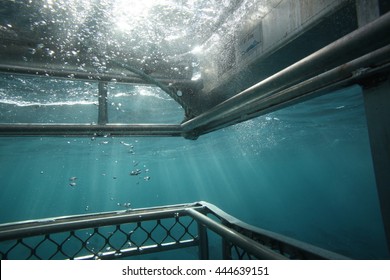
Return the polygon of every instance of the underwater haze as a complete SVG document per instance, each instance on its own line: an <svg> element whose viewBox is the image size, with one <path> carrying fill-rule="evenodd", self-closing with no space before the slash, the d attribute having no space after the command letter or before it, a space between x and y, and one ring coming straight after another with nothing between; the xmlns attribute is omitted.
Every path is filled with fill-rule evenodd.
<svg viewBox="0 0 390 280"><path fill-rule="evenodd" d="M211 202L228 213L250 224L286 235L336 252L352 258L363 259L378 259L389 258L387 251L376 189L361 89L356 86L316 98L201 137L195 141L180 138L140 137L0 137L0 223L59 216L203 201ZM75 110L86 119L96 120L96 106L86 98L81 103L50 106L40 104L41 100L30 100L28 104L7 100L3 96L1 104L1 122L22 122L26 120L50 121L52 116L67 116L69 122L77 122L72 111L68 115L67 110ZM165 100L153 92L149 94L139 94L145 101L135 105L142 109L139 114L148 116L152 122L161 119L161 111L167 112L163 119L178 123L183 117L174 101ZM113 116L114 121L123 121L127 111L120 99L124 97L118 91L112 95L110 110L119 114ZM148 111L149 104L162 104L165 110ZM35 112L36 108L43 110L40 115Z"/></svg>

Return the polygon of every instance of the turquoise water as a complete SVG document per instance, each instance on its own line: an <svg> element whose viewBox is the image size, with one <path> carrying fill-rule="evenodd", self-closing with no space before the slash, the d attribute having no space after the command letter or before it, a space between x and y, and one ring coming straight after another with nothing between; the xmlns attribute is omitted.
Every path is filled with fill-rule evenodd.
<svg viewBox="0 0 390 280"><path fill-rule="evenodd" d="M134 208L191 202L203 200L214 204L230 214L248 223L326 248L353 258L364 259L377 259L388 258L378 203L361 91L359 87L353 87L327 95L200 137L197 141L175 138L109 137L96 138L48 137L0 137L0 223L48 217L125 209L124 203ZM129 175L137 169L142 172L138 175Z"/></svg>

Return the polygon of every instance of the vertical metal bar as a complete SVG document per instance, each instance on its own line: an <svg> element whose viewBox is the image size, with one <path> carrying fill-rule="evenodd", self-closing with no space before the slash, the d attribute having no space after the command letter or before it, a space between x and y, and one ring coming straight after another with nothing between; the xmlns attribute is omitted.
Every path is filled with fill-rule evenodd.
<svg viewBox="0 0 390 280"><path fill-rule="evenodd" d="M232 258L231 248L231 244L228 240L223 237L222 238L222 259L227 260L231 260ZM226 226L227 226L226 222L222 221L222 224Z"/></svg>
<svg viewBox="0 0 390 280"><path fill-rule="evenodd" d="M386 81L374 87L368 88L363 91L366 114L372 156L375 173L377 189L386 238L389 252L390 252L390 171L390 103L390 77L387 77Z"/></svg>
<svg viewBox="0 0 390 280"><path fill-rule="evenodd" d="M107 101L108 85L108 83L106 82L99 82L98 85L98 92L99 90L98 99L98 124L100 125L104 125L108 123Z"/></svg>
<svg viewBox="0 0 390 280"><path fill-rule="evenodd" d="M209 257L208 236L206 227L200 223L198 223L198 227L199 243L199 259L204 260L208 260L209 258Z"/></svg>
<svg viewBox="0 0 390 280"><path fill-rule="evenodd" d="M225 260L231 260L232 258L231 251L231 247L229 242L224 238L222 238L222 258Z"/></svg>

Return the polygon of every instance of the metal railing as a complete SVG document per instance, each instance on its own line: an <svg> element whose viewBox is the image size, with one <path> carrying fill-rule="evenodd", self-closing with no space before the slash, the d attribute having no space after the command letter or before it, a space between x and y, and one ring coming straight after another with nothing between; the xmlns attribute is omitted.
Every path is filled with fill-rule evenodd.
<svg viewBox="0 0 390 280"><path fill-rule="evenodd" d="M102 213L70 216L46 219L19 222L0 225L0 259L113 259L145 257L149 254L175 250L179 259L182 248L194 247L197 254L198 259L210 259L208 231L213 231L222 238L221 250L223 259L344 259L345 257L329 251L248 225L227 214L215 206L205 202L196 203Z"/></svg>

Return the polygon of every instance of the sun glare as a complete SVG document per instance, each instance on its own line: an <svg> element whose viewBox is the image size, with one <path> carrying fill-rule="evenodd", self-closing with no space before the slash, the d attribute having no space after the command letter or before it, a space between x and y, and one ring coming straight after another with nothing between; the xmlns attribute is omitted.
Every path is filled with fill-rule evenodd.
<svg viewBox="0 0 390 280"><path fill-rule="evenodd" d="M114 6L114 16L116 20L116 26L119 30L124 31L130 31L138 25L140 21L147 20L149 12L153 7L160 5L167 5L167 0L143 1L139 1L117 0Z"/></svg>

